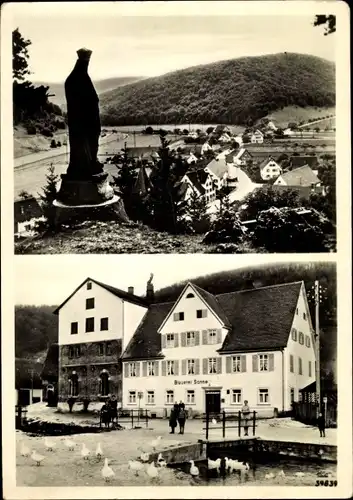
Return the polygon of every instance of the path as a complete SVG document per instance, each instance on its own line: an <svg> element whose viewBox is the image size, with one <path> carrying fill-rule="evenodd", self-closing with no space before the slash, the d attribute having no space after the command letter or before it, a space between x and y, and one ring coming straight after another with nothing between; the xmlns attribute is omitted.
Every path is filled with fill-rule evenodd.
<svg viewBox="0 0 353 500"><path fill-rule="evenodd" d="M311 122L307 122L306 124L300 125L296 128L302 128L313 125L313 124L318 123L323 121L332 120L336 118L336 115L326 118L321 118Z"/></svg>

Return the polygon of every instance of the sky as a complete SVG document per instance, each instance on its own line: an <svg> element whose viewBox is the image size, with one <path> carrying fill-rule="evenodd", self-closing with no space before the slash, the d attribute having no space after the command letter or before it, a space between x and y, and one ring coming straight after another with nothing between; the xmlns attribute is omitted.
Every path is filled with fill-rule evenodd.
<svg viewBox="0 0 353 500"><path fill-rule="evenodd" d="M141 255L127 254L125 255L67 255L15 256L14 260L15 266L14 270L15 304L48 305L59 305L88 277L127 291L129 286L133 286L136 295L145 295L147 282L152 272L154 275L153 282L155 290L181 281L216 272L229 270L256 265L261 265L271 262L291 262L287 255L224 255L220 256L203 254L177 255Z"/></svg>
<svg viewBox="0 0 353 500"><path fill-rule="evenodd" d="M32 44L29 48L31 81L62 82L71 70L76 60L76 50L84 46L93 51L90 66L90 77L95 80L124 76L153 76L195 65L245 56L255 56L286 51L316 55L334 61L335 57L335 35L324 36L322 27L313 27L314 11L307 13L304 8L288 11L293 2L276 2L275 12L268 7L272 2L243 2L226 2L225 8L219 7L224 3L216 1L201 8L201 2L183 2L182 8L173 8L177 2L142 2L104 2L94 8L95 2L88 4L83 2L71 3L27 3L9 4L12 16L11 23L12 29L18 27L24 38L32 40Z"/></svg>

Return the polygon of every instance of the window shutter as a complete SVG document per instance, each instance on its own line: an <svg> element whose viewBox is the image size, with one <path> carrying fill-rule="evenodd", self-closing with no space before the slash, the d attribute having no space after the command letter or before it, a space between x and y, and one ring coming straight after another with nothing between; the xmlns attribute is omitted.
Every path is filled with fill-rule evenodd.
<svg viewBox="0 0 353 500"><path fill-rule="evenodd" d="M203 345L207 345L209 343L207 342L208 336L208 330L202 330L202 343Z"/></svg>
<svg viewBox="0 0 353 500"><path fill-rule="evenodd" d="M142 374L145 378L147 375L147 362L143 362L142 365Z"/></svg>
<svg viewBox="0 0 353 500"><path fill-rule="evenodd" d="M200 345L200 333L199 331L195 331L195 345Z"/></svg>
<svg viewBox="0 0 353 500"><path fill-rule="evenodd" d="M174 363L174 371L175 375L179 375L179 360L175 360Z"/></svg>
<svg viewBox="0 0 353 500"><path fill-rule="evenodd" d="M222 358L220 357L215 359L217 359L217 373L220 374L222 373Z"/></svg>
<svg viewBox="0 0 353 500"><path fill-rule="evenodd" d="M195 361L195 374L200 374L200 361L201 360L197 359Z"/></svg>
<svg viewBox="0 0 353 500"><path fill-rule="evenodd" d="M186 332L181 332L181 347L185 347L186 345Z"/></svg>
<svg viewBox="0 0 353 500"><path fill-rule="evenodd" d="M232 365L231 367L232 362L232 358L231 356L227 356L226 359L226 373L231 373L232 371Z"/></svg>
<svg viewBox="0 0 353 500"><path fill-rule="evenodd" d="M269 356L269 371L274 371L274 353L270 353Z"/></svg>
<svg viewBox="0 0 353 500"><path fill-rule="evenodd" d="M140 375L140 362L137 362L136 365L136 376L139 377Z"/></svg>
<svg viewBox="0 0 353 500"><path fill-rule="evenodd" d="M129 363L124 363L124 375L126 379L129 375Z"/></svg>
<svg viewBox="0 0 353 500"><path fill-rule="evenodd" d="M179 345L179 335L178 333L174 333L174 347L178 347Z"/></svg>
<svg viewBox="0 0 353 500"><path fill-rule="evenodd" d="M166 335L161 335L162 345L163 350L165 347L166 349Z"/></svg>
<svg viewBox="0 0 353 500"><path fill-rule="evenodd" d="M186 375L186 364L187 362L184 358L182 361L182 375Z"/></svg>
<svg viewBox="0 0 353 500"><path fill-rule="evenodd" d="M205 358L203 360L203 374L208 374L208 360L209 359Z"/></svg>
<svg viewBox="0 0 353 500"><path fill-rule="evenodd" d="M162 361L162 376L166 376L166 361Z"/></svg>
<svg viewBox="0 0 353 500"><path fill-rule="evenodd" d="M258 355L254 354L252 357L252 368L253 372L257 372L258 370Z"/></svg>
<svg viewBox="0 0 353 500"><path fill-rule="evenodd" d="M241 372L246 372L246 355L241 355Z"/></svg>
<svg viewBox="0 0 353 500"><path fill-rule="evenodd" d="M217 343L221 343L222 341L222 329L218 329L217 332Z"/></svg>

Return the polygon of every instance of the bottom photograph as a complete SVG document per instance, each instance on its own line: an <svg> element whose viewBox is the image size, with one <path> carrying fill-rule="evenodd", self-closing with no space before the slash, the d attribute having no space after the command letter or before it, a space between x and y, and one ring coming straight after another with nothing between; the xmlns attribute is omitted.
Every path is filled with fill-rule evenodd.
<svg viewBox="0 0 353 500"><path fill-rule="evenodd" d="M337 485L337 394L336 371L337 321L336 312L336 268L333 262L300 261L296 262L239 256L148 256L84 256L16 257L15 304L16 474L17 486L50 487L71 486L244 486L267 485L306 486Z"/></svg>

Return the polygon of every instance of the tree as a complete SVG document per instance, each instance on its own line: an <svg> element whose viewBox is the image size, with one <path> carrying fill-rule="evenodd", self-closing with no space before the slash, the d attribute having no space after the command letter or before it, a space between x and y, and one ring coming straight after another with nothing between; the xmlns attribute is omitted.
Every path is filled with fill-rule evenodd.
<svg viewBox="0 0 353 500"><path fill-rule="evenodd" d="M17 27L12 33L12 48L13 52L12 55L13 73L13 77L15 80L22 81L25 79L25 76L30 74L28 67L28 62L29 56L27 47L33 43L29 40L25 40L20 33Z"/></svg>
<svg viewBox="0 0 353 500"><path fill-rule="evenodd" d="M298 195L297 191L291 189L282 191L277 191L276 188L265 186L254 191L245 197L242 203L245 207L239 211L239 216L241 220L251 220L256 219L259 213L272 207L280 208L285 207L294 207L298 206Z"/></svg>
<svg viewBox="0 0 353 500"><path fill-rule="evenodd" d="M205 244L220 243L241 243L244 239L244 231L240 221L234 209L227 204L227 206L217 214L217 216L211 225L210 230L205 236L203 241Z"/></svg>
<svg viewBox="0 0 353 500"><path fill-rule="evenodd" d="M31 194L24 190L22 190L19 194L19 198L20 198L24 200L31 198L32 196Z"/></svg>
<svg viewBox="0 0 353 500"><path fill-rule="evenodd" d="M146 127L145 132L146 134L151 135L155 132L154 131L152 127L151 126L147 126L149 127Z"/></svg>
<svg viewBox="0 0 353 500"><path fill-rule="evenodd" d="M209 229L210 219L207 213L207 203L205 197L201 195L194 189L193 189L187 205L185 213L186 215L186 220L191 221L189 226L193 232L198 233L205 233Z"/></svg>
<svg viewBox="0 0 353 500"><path fill-rule="evenodd" d="M325 36L336 32L336 16L334 15L316 15L313 26L319 26L324 25L325 27L325 32L324 34Z"/></svg>
<svg viewBox="0 0 353 500"><path fill-rule="evenodd" d="M50 230L54 230L55 228L56 209L52 202L56 199L57 193L57 189L58 177L55 173L55 168L53 164L51 164L48 169L48 173L46 177L47 182L43 189L43 194L39 195L42 204L41 204L44 217L45 217L46 221L43 226ZM40 227L44 224L40 223L39 223Z"/></svg>
<svg viewBox="0 0 353 500"><path fill-rule="evenodd" d="M211 126L206 129L206 133L209 135L210 134L214 131L214 127Z"/></svg>

